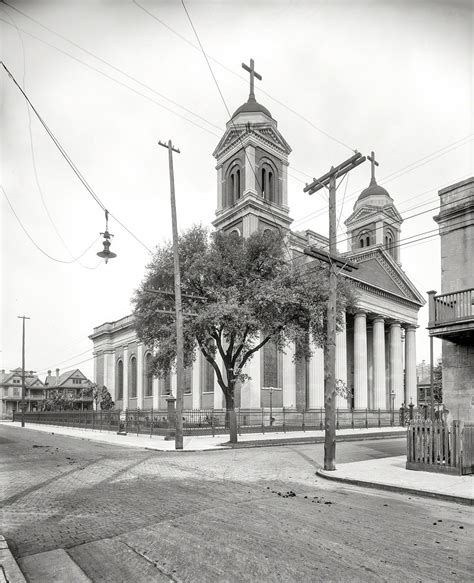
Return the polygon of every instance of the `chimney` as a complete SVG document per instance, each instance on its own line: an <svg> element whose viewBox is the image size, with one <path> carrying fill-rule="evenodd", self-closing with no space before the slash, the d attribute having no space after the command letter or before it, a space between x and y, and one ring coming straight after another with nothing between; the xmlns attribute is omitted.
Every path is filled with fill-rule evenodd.
<svg viewBox="0 0 474 583"><path fill-rule="evenodd" d="M48 374L47 372L48 376L51 376L51 370L48 370Z"/></svg>
<svg viewBox="0 0 474 583"><path fill-rule="evenodd" d="M59 379L59 370L61 369L57 368L56 369L56 379L57 383Z"/></svg>

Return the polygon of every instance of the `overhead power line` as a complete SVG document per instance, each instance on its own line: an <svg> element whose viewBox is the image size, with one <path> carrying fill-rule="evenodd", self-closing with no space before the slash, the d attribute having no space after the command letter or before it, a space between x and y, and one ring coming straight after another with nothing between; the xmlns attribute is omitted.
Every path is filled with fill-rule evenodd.
<svg viewBox="0 0 474 583"><path fill-rule="evenodd" d="M330 139L353 152L355 152L354 149L328 132L320 128L305 116L300 113L280 100L274 97L264 90L260 89L260 92L268 97L298 117L320 133ZM202 47L196 45L191 41L182 35L135 0L131 0L134 4L148 15L190 46L201 53ZM207 58L219 66L246 83L247 79L243 77L219 61L214 57L207 53L204 53Z"/></svg>
<svg viewBox="0 0 474 583"><path fill-rule="evenodd" d="M79 259L83 257L99 240L100 236L95 239L80 255L70 260L63 260L56 258L52 256L41 248L36 242L23 224L21 220L17 214L2 184L0 188L1 189L9 205L11 210L19 224L22 229L28 238L32 243L40 252L51 260L60 263L66 264L70 264L75 262ZM88 269L96 269L100 263L94 267L82 266Z"/></svg>
<svg viewBox="0 0 474 583"><path fill-rule="evenodd" d="M39 120L57 148L75 174L98 205L107 213L138 242L150 253L152 253L151 249L147 246L127 227L110 211L107 210L104 204L88 183L82 174L54 135L28 97L13 75L6 66L2 60L0 63L21 93Z"/></svg>

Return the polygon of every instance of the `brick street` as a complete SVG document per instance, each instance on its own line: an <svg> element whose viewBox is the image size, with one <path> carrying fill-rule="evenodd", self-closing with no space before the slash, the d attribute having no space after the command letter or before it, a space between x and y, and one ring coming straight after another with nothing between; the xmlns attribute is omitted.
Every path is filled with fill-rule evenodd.
<svg viewBox="0 0 474 583"><path fill-rule="evenodd" d="M470 509L456 504L329 483L314 475L323 458L323 446L315 444L220 451L168 453L118 447L4 426L0 427L2 531L18 560L53 549L64 549L92 581L442 581L469 581L472 571L473 518ZM404 454L404 438L338 444L339 463Z"/></svg>

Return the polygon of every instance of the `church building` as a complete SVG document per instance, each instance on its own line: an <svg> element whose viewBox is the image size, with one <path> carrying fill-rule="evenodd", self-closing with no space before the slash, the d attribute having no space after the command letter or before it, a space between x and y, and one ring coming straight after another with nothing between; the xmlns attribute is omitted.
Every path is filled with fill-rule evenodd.
<svg viewBox="0 0 474 583"><path fill-rule="evenodd" d="M426 302L401 268L399 245L402 219L390 194L375 181L375 157L373 155L370 185L360 193L351 214L345 222L349 250L341 255L359 268L343 275L351 280L359 291L356 314L347 314L345 330L336 335L336 378L348 388L347 397L337 396L338 409L390 411L417 400L416 337L418 310ZM251 85L249 99L236 110L213 154L217 162L217 202L213 227L226 232L235 232L245 237L258 230L279 229L286 233L288 247L295 258L308 259L302 251L309 246L327 251L328 239L310 230L291 231L287 172L291 150L268 109L256 101L253 89L254 68L251 60ZM94 381L107 387L118 408L166 410L166 396L176 391L176 375L158 379L150 373L151 352L136 337L132 315L116 321L104 323L94 329L90 337L94 345ZM245 409L268 407L271 399L273 407L299 411L324 408L324 361L322 348L315 347L309 361L294 362L294 349L290 346L280 353L270 341L254 356L245 369L250 378L238 390L236 406ZM193 365L186 370L184 409L224 409L224 396L207 361L198 353Z"/></svg>

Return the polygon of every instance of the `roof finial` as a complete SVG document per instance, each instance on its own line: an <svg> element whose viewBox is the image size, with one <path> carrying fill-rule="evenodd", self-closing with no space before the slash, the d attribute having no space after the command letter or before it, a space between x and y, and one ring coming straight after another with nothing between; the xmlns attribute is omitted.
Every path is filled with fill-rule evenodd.
<svg viewBox="0 0 474 583"><path fill-rule="evenodd" d="M372 151L370 156L367 156L367 158L371 163L371 184L376 184L375 175L375 166L379 166L379 164L376 160L374 151Z"/></svg>
<svg viewBox="0 0 474 583"><path fill-rule="evenodd" d="M254 99L255 99L254 88L254 78L255 76L258 80L262 80L262 76L256 72L255 71L254 64L254 60L250 58L250 66L245 65L247 64L242 63L242 68L246 70L246 71L250 73L250 89L249 100Z"/></svg>

